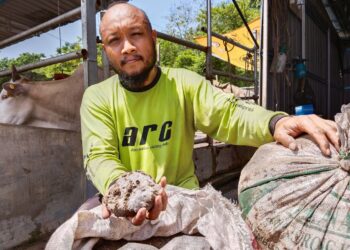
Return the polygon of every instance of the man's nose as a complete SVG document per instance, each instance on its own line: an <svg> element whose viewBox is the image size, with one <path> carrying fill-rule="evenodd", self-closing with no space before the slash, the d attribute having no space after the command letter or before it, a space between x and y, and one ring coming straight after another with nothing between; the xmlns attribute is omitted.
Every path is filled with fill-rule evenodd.
<svg viewBox="0 0 350 250"><path fill-rule="evenodd" d="M129 54L135 51L136 51L136 47L127 39L125 39L124 42L122 50L122 54Z"/></svg>

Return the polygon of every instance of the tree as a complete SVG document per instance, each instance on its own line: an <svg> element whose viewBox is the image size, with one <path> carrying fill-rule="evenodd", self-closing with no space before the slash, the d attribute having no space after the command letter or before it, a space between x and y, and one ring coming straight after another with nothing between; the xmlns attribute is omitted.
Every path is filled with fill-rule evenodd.
<svg viewBox="0 0 350 250"><path fill-rule="evenodd" d="M82 59L75 59L73 60L48 66L43 68L37 69L34 71L43 74L48 78L50 79L57 73L72 74L80 63L82 62ZM58 56L62 54L66 54L72 52L81 50L81 40L79 37L77 41L72 43L66 42L65 43L61 48L57 48L56 51L56 55L53 56Z"/></svg>
<svg viewBox="0 0 350 250"><path fill-rule="evenodd" d="M190 41L194 42L195 37L202 35L201 27L206 26L206 7L202 1L195 0L190 2L179 1L171 10L168 21L166 33ZM179 67L190 69L200 74L205 75L205 53L189 49L171 42L159 39L160 47L160 66ZM218 33L225 33L244 25L240 17L232 2L225 0L212 7L212 30ZM242 0L237 2L243 14L249 22L259 16L257 1L249 0ZM237 69L232 65L219 59L213 57L213 66L214 68L240 75L251 76L253 72L244 72L243 70ZM225 82L230 81L229 78L220 76L218 80ZM247 85L245 82L235 81L235 84L241 86Z"/></svg>
<svg viewBox="0 0 350 250"><path fill-rule="evenodd" d="M18 55L20 56L14 59L10 59L6 57L0 60L0 71L11 69L12 65L16 66L16 67L36 62L42 60L46 56L42 53L26 53L28 52ZM29 72L22 75L32 79L37 80L41 80L46 79L45 76L39 73L33 73ZM10 80L10 77L4 77L0 78L0 85L5 82Z"/></svg>
<svg viewBox="0 0 350 250"><path fill-rule="evenodd" d="M200 3L198 0L188 1L181 0L177 1L175 5L171 7L170 12L169 10L168 22L166 26L166 32L171 35L187 40L192 40L197 27L196 26L197 23L196 18L200 9Z"/></svg>
<svg viewBox="0 0 350 250"><path fill-rule="evenodd" d="M44 58L45 58L45 55L42 53L26 53L28 52L18 55L20 56L14 59L9 59L6 57L0 60L0 68L1 72L3 70L10 69L12 65L19 66L25 65L31 63L33 63L39 61Z"/></svg>
<svg viewBox="0 0 350 250"><path fill-rule="evenodd" d="M40 72L46 75L47 78L51 78L55 75L53 74L62 73L70 75L76 70L76 69L83 61L82 57L81 59L76 59L65 62L52 65L42 68L35 70L36 72ZM63 54L80 51L82 48L81 43L81 39L82 38L78 37L76 42L71 43L67 42L60 48L56 49L56 56ZM97 44L97 61L99 66L103 65L102 64L102 58L101 54L102 48L101 44Z"/></svg>
<svg viewBox="0 0 350 250"><path fill-rule="evenodd" d="M6 57L0 60L0 70L2 71L8 69L10 64L10 59L9 59Z"/></svg>
<svg viewBox="0 0 350 250"><path fill-rule="evenodd" d="M203 74L205 69L205 54L200 52L188 49L184 50L182 50L177 56L174 63L174 67L182 68L186 68L190 70L194 71L200 74Z"/></svg>
<svg viewBox="0 0 350 250"><path fill-rule="evenodd" d="M236 9L232 2L221 2L216 6L212 7L212 28L214 32L221 33L225 33L240 27L244 24ZM252 8L250 4L250 0L243 0L239 1L236 1L241 11L248 22L254 19L259 16L259 8ZM206 25L206 10L202 9L197 17L197 21L201 27Z"/></svg>

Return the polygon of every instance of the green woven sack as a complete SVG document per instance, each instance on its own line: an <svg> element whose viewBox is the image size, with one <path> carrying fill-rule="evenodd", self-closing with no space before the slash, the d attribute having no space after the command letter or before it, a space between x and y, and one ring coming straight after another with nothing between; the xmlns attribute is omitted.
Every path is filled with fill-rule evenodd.
<svg viewBox="0 0 350 250"><path fill-rule="evenodd" d="M342 146L340 153L331 147L332 154L330 158L323 156L318 147L307 135L297 139L299 150L294 152L275 143L269 143L259 148L242 172L239 184L239 202L245 220L252 230L261 248L268 249L350 249L350 162L349 158L350 132L350 105L342 106L342 113L336 115L335 120L338 126Z"/></svg>

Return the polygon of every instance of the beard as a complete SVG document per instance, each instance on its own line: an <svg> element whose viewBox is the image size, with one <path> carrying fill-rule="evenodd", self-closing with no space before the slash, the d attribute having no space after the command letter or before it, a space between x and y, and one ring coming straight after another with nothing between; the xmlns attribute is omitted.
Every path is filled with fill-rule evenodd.
<svg viewBox="0 0 350 250"><path fill-rule="evenodd" d="M115 67L116 72L119 76L120 83L127 89L134 90L138 90L143 88L144 84L148 77L156 62L156 51L155 44L152 48L151 59L147 65L139 72L134 74L129 74L119 68ZM140 58L138 59L143 60L143 57L139 55L135 55L135 57ZM124 64L123 60L122 58L121 62L122 66Z"/></svg>

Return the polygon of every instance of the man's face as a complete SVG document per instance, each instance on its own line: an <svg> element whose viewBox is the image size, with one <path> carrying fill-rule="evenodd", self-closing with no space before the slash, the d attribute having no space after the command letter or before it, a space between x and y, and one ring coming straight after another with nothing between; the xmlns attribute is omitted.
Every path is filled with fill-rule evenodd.
<svg viewBox="0 0 350 250"><path fill-rule="evenodd" d="M149 73L155 63L155 49L156 33L150 29L150 28L143 13L139 10L128 5L120 4L114 6L107 11L101 23L101 33L104 49L111 64L120 76L121 75L131 78L139 76L141 74Z"/></svg>

